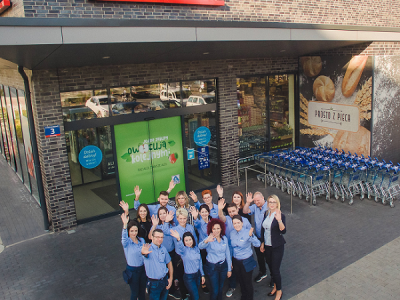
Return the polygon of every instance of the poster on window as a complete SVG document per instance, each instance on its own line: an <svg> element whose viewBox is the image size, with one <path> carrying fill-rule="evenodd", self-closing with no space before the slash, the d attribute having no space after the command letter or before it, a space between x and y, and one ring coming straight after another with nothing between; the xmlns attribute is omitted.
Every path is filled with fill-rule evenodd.
<svg viewBox="0 0 400 300"><path fill-rule="evenodd" d="M372 86L373 80L372 76L373 58L368 56L306 56L299 59L300 107L300 146L309 147L322 146L366 156L371 155L371 124L372 102Z"/></svg>
<svg viewBox="0 0 400 300"><path fill-rule="evenodd" d="M185 179L182 140L181 121L179 117L170 118L117 125L114 127L115 135L118 170L122 200L128 202L130 207L133 207L135 196L134 189L137 184L142 191L140 198L141 203L152 203L157 201L160 191L166 191L172 178L179 178L179 182L171 192L170 197L174 197L177 191L185 190Z"/></svg>

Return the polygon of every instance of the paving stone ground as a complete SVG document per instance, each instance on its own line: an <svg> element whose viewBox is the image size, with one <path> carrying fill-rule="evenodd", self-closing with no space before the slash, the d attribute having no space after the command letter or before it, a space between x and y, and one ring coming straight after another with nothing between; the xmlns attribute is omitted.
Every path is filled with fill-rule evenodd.
<svg viewBox="0 0 400 300"><path fill-rule="evenodd" d="M281 269L283 283L284 299L383 299L400 299L400 292L397 287L400 234L399 207L391 208L370 200L355 200L353 206L334 200L328 202L319 198L316 206L311 206L303 200L293 197L293 214L290 214L290 197L273 187L268 187L266 191L262 183L252 178L249 184L249 191L259 190L265 194L277 193L282 202L282 210L287 217L286 247ZM21 194L23 187L17 180L13 180L14 173L0 160L0 192L6 192L8 197L1 196L0 201L1 208L6 205L5 201L12 201L18 207L6 214L0 209L0 235L6 248L0 255L0 299L129 299L130 294L128 286L123 282L122 275L125 265L125 260L120 240L122 224L118 216L80 225L71 234L64 232L43 235L42 220L37 218L41 213L39 208L23 210L17 208L26 206L26 200ZM34 233L14 237L14 233L24 231L27 225L14 214L23 214L23 220L31 218L37 226ZM254 285L255 291L255 299L265 298L270 290L267 286L268 279ZM225 190L225 198L230 199L233 191L239 188L244 194L244 187L229 186ZM230 299L240 300L239 287ZM6 218L9 225L3 228ZM201 300L209 298L201 294Z"/></svg>

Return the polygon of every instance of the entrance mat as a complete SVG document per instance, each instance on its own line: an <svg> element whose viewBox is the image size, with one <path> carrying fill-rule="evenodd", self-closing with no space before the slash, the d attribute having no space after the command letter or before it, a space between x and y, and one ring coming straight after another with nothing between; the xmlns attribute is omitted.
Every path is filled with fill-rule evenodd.
<svg viewBox="0 0 400 300"><path fill-rule="evenodd" d="M98 187L100 188L95 188L91 190L94 193L103 200L110 205L113 209L117 210L119 207L118 194L116 185L107 185L109 186Z"/></svg>

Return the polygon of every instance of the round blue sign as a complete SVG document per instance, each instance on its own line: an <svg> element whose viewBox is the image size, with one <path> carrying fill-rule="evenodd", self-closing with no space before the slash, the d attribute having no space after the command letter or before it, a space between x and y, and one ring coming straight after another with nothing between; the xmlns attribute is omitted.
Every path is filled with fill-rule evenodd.
<svg viewBox="0 0 400 300"><path fill-rule="evenodd" d="M102 153L101 151L98 147L91 145L85 147L80 151L79 156L79 161L81 165L85 168L90 169L92 169L96 167L101 163L102 159Z"/></svg>
<svg viewBox="0 0 400 300"><path fill-rule="evenodd" d="M197 128L194 134L194 142L199 146L206 146L209 142L211 138L211 134L210 130L206 127L202 126L202 127Z"/></svg>

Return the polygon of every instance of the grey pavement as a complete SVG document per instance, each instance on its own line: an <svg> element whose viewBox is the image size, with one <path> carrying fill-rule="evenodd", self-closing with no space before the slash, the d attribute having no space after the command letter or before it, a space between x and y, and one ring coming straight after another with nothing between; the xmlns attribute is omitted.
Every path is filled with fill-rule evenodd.
<svg viewBox="0 0 400 300"><path fill-rule="evenodd" d="M265 191L263 183L251 178L249 185L249 191L259 190L266 195L276 193L282 201L282 210L287 216L286 247L281 269L283 284L283 299L400 299L400 294L397 285L398 279L400 223L399 218L399 207L391 208L370 200L356 200L352 206L333 199L329 202L319 198L316 206L311 206L303 200L293 197L293 214L290 214L290 197L273 187L269 187ZM0 158L0 192L7 191L7 197L0 197L0 204L3 208L8 200L16 204L17 209L9 211L6 216L0 211L0 235L6 248L0 255L0 299L129 299L130 294L129 287L123 282L122 275L125 265L125 260L120 240L122 224L118 215L113 217L77 226L74 233L63 232L52 234L43 234L42 221L37 221L36 234L32 233L26 236L13 237L14 232L24 232L25 224L11 214L24 212L23 220L39 214L40 208L29 205L30 209L22 210L17 208L26 206L26 199L20 195L22 186ZM255 299L265 298L270 290L267 286L268 278L259 283L254 284L255 292ZM225 198L229 200L236 186L225 187ZM240 300L240 287L230 299ZM3 218L8 218L7 225L14 220L13 226L3 227ZM201 299L208 299L206 295L201 294ZM239 188L244 194L244 186ZM6 243L3 235L8 237Z"/></svg>

